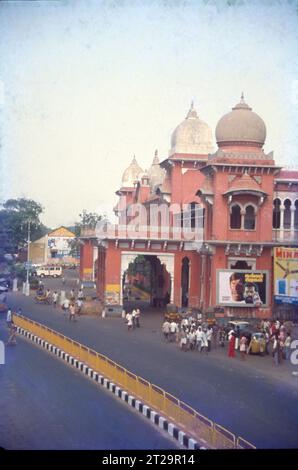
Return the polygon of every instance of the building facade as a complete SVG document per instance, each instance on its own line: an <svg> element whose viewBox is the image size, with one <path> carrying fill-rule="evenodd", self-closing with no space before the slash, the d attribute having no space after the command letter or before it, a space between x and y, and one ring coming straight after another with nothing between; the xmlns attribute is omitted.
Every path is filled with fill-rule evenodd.
<svg viewBox="0 0 298 470"><path fill-rule="evenodd" d="M75 234L67 228L63 226L61 226L47 233L46 235L35 241L30 243L29 248L29 261L33 264L50 264L77 263L77 259L71 256L71 249L70 242L75 239Z"/></svg>
<svg viewBox="0 0 298 470"><path fill-rule="evenodd" d="M192 105L184 121L172 133L169 156L160 162L156 151L150 170L144 172L135 158L124 172L120 189L116 193L119 199L115 209L119 221L118 225L99 227L96 231L86 230L82 233L81 260L80 273L82 280L96 280L98 295L103 304L110 309L122 308L124 302L125 274L130 264L140 256L150 262L152 271L151 302L156 305L162 299L178 308L191 308L226 316L251 317L270 317L274 311L273 294L273 247L278 246L298 246L298 172L281 168L274 160L273 152L265 153L263 148L266 137L266 127L264 121L248 105L242 96L240 102L218 121L215 132L216 147L213 142L211 129L199 116Z"/></svg>

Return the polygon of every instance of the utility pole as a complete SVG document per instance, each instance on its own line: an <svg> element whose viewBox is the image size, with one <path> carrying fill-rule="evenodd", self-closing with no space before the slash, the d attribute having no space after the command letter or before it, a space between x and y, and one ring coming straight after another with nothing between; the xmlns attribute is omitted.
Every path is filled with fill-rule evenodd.
<svg viewBox="0 0 298 470"><path fill-rule="evenodd" d="M27 248L27 259L26 274L26 278L25 295L28 296L29 296L30 292L29 279L29 256L30 238L30 220L28 220L28 229Z"/></svg>

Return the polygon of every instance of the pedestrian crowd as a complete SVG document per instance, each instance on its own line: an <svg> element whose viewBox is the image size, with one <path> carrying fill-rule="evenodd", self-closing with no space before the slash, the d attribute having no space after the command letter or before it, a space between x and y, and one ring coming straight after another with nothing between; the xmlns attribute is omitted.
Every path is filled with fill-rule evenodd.
<svg viewBox="0 0 298 470"><path fill-rule="evenodd" d="M272 355L275 365L277 366L282 363L283 360L290 361L292 339L293 323L290 321L283 322L278 319L273 321L265 319L260 322L259 332L263 335L259 340L260 342L259 351L261 355ZM241 355L241 359L245 360L245 355L249 353L253 346L253 342L257 340L254 334L249 343L245 332L241 332L237 327L235 332L233 329L229 332L229 338L228 336L229 344L228 353L229 357L235 357L235 351L239 348Z"/></svg>
<svg viewBox="0 0 298 470"><path fill-rule="evenodd" d="M81 315L84 303L84 294L82 288L76 293L74 289L71 289L67 295L64 290L59 291L61 292L53 291L53 292L49 289L44 290L44 286L40 285L37 295L44 295L47 301L46 303L51 305L55 308L60 305L64 315L68 317L70 321L76 321L76 317Z"/></svg>
<svg viewBox="0 0 298 470"><path fill-rule="evenodd" d="M171 321L166 319L162 325L162 333L166 342L176 342L182 351L195 350L206 354L211 351L212 348L216 348L221 344L222 338L222 333L220 328L215 324L211 326L201 321L190 315L190 316L183 318L180 323L174 320Z"/></svg>
<svg viewBox="0 0 298 470"><path fill-rule="evenodd" d="M181 322L166 319L162 325L162 333L166 342L176 342L182 351L198 351L206 354L219 346L224 347L227 341L228 347L227 353L230 358L236 357L236 352L239 351L241 360L245 360L248 354L252 351L254 341L259 341L258 351L262 355L272 355L275 364L278 365L284 360L290 360L291 350L293 323L289 322L262 320L257 333L261 333L261 337L257 339L255 334L248 334L247 331L240 331L239 327L226 329L226 327L220 326L214 321L212 325L197 319L191 315L182 318Z"/></svg>

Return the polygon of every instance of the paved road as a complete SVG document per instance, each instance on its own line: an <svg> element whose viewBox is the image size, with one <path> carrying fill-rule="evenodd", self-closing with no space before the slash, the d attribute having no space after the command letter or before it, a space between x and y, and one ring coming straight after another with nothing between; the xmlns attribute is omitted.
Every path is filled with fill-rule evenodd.
<svg viewBox="0 0 298 470"><path fill-rule="evenodd" d="M52 307L34 305L31 299L26 299L20 294L10 294L11 305L15 307L23 307L24 314L85 344L110 357L133 372L160 386L192 406L206 416L252 442L259 448L298 448L298 381L291 384L275 379L252 368L244 366L237 360L221 360L219 356L211 353L208 357L203 357L196 353L181 353L175 344L167 344L162 341L160 330L161 318L156 315L144 315L142 319L142 327L138 330L128 333L122 319L102 319L91 317L81 317L77 323L68 323L59 310L55 311Z"/></svg>
<svg viewBox="0 0 298 470"><path fill-rule="evenodd" d="M6 347L6 365L0 365L0 446L9 449L146 449L173 449L178 448L176 443L164 435L160 430L139 414L117 399L109 392L84 377L77 371L72 369L59 359L50 355L24 339L18 338L18 346ZM3 319L0 322L0 340L6 339L7 333Z"/></svg>

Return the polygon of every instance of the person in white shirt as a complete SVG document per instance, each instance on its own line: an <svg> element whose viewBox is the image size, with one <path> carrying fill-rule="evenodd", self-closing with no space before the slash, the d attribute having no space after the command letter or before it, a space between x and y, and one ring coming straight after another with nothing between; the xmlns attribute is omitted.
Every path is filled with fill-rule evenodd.
<svg viewBox="0 0 298 470"><path fill-rule="evenodd" d="M168 340L169 342L170 337L169 339L170 331L170 324L167 320L163 323L162 327L162 331L164 336L167 342Z"/></svg>
<svg viewBox="0 0 298 470"><path fill-rule="evenodd" d="M132 320L133 328L137 327L136 326L136 317L137 313L135 309L133 309L131 314L132 316Z"/></svg>
<svg viewBox="0 0 298 470"><path fill-rule="evenodd" d="M206 354L208 354L208 343L206 333L203 331L202 331L201 346L202 344L201 348L201 352L204 351L205 351Z"/></svg>
<svg viewBox="0 0 298 470"><path fill-rule="evenodd" d="M287 335L286 339L284 343L285 359L288 360L290 359L291 353L291 343L292 341L290 333L287 333Z"/></svg>
<svg viewBox="0 0 298 470"><path fill-rule="evenodd" d="M192 328L188 334L188 339L189 349L192 350L195 348L195 344L196 338L195 332Z"/></svg>
<svg viewBox="0 0 298 470"><path fill-rule="evenodd" d="M176 333L178 332L178 328L176 322L172 321L170 324L170 341L173 342L175 341L176 337Z"/></svg>
<svg viewBox="0 0 298 470"><path fill-rule="evenodd" d="M202 344L202 340L203 332L201 327L198 327L197 331L196 332L196 346L199 352L201 352Z"/></svg>
<svg viewBox="0 0 298 470"><path fill-rule="evenodd" d="M78 298L76 302L77 310L78 317L81 313L82 307L83 307L83 303L82 299Z"/></svg>
<svg viewBox="0 0 298 470"><path fill-rule="evenodd" d="M128 330L129 331L133 329L133 318L131 313L127 313L126 318Z"/></svg>
<svg viewBox="0 0 298 470"><path fill-rule="evenodd" d="M7 312L7 315L6 320L8 328L10 328L12 321L12 312L10 308L9 308Z"/></svg>
<svg viewBox="0 0 298 470"><path fill-rule="evenodd" d="M73 321L71 320L75 321L75 312L76 314L75 306L72 302L69 307L69 321Z"/></svg>
<svg viewBox="0 0 298 470"><path fill-rule="evenodd" d="M206 333L206 337L208 346L208 352L212 351L211 350L211 345L213 333L213 330L211 326L209 326Z"/></svg>
<svg viewBox="0 0 298 470"><path fill-rule="evenodd" d="M63 305L63 308L62 306L65 316L68 313L69 309L70 303L69 299L65 298Z"/></svg>
<svg viewBox="0 0 298 470"><path fill-rule="evenodd" d="M56 308L58 300L58 294L55 290L52 296L53 301L53 305L55 309Z"/></svg>
<svg viewBox="0 0 298 470"><path fill-rule="evenodd" d="M139 308L137 308L136 311L135 320L137 329L138 328L140 328L140 320L141 312Z"/></svg>
<svg viewBox="0 0 298 470"><path fill-rule="evenodd" d="M228 340L229 342L233 334L235 334L235 333L234 329L231 329L228 333Z"/></svg>

